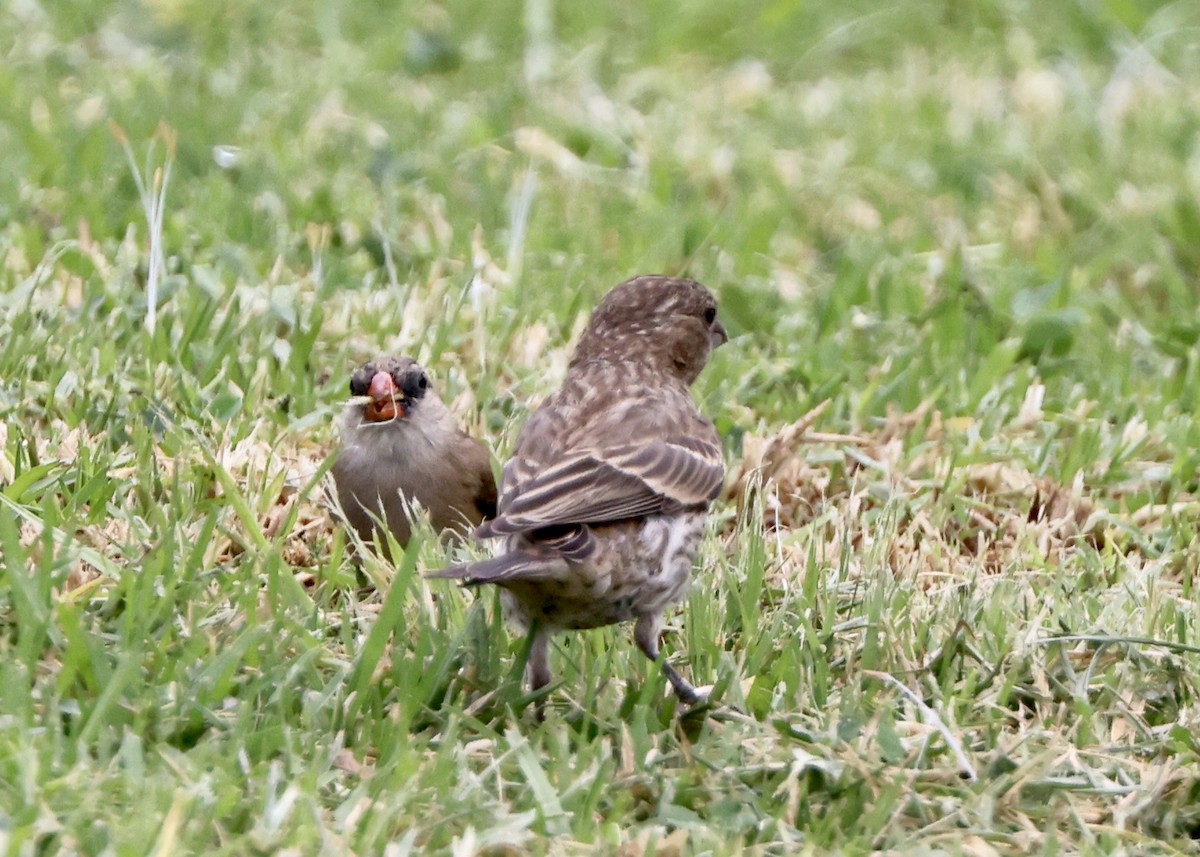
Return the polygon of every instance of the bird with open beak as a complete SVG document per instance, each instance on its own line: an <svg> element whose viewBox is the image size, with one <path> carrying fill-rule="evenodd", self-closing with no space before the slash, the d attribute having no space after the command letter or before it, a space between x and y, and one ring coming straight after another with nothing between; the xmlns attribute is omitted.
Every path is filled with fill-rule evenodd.
<svg viewBox="0 0 1200 857"><path fill-rule="evenodd" d="M498 516L475 529L477 538L505 540L497 557L439 571L432 576L459 580L469 587L489 583L501 587L507 614L532 635L527 671L534 691L551 682L547 644L552 633L633 621L635 643L651 661L660 661L659 640L663 612L684 596L711 502L720 494L724 473L722 447L714 424L700 413L689 391L713 350L728 340L712 293L697 281L644 275L614 287L595 310L575 350L564 381L523 426L503 474ZM661 667L679 699L690 706L701 697L664 659Z"/></svg>
<svg viewBox="0 0 1200 857"><path fill-rule="evenodd" d="M402 548L410 539L416 505L426 510L434 530L466 532L495 514L497 493L489 455L484 446L464 433L433 389L425 369L409 357L380 357L356 369L350 380L351 399L346 405L340 446L332 470L338 501L347 521L368 544L376 532L376 518L382 521Z"/></svg>

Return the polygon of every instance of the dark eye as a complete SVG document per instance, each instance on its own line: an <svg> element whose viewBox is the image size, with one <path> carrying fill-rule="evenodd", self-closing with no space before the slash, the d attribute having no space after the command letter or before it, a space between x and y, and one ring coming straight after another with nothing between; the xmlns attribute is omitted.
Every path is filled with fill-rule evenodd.
<svg viewBox="0 0 1200 857"><path fill-rule="evenodd" d="M709 325L713 324L716 319L717 311L715 307L707 307L704 312L704 322Z"/></svg>
<svg viewBox="0 0 1200 857"><path fill-rule="evenodd" d="M350 392L352 396L363 396L367 394L369 383L368 379L373 375L374 371L372 367L367 367L352 375L350 382Z"/></svg>
<svg viewBox="0 0 1200 857"><path fill-rule="evenodd" d="M418 384L419 388L423 390L428 388L429 384L428 378L423 372L418 379Z"/></svg>

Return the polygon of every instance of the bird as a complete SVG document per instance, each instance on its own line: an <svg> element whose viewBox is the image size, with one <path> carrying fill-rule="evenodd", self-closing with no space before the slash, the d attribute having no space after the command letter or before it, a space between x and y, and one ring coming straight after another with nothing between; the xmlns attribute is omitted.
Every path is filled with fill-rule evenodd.
<svg viewBox="0 0 1200 857"><path fill-rule="evenodd" d="M700 412L689 391L714 350L729 340L712 293L695 280L644 274L613 287L596 307L573 352L563 384L542 403L519 432L511 458L504 466L497 515L473 531L478 540L504 539L498 555L433 572L432 577L458 580L467 588L490 584L500 587L505 617L531 635L526 669L531 690L539 691L552 681L547 649L552 634L633 621L634 644L653 662L658 662L679 701L690 707L704 697L659 655L663 613L685 595L710 505L720 493L724 478L723 450L715 425Z"/></svg>
<svg viewBox="0 0 1200 857"><path fill-rule="evenodd" d="M427 510L433 529L463 534L496 514L497 490L489 453L482 443L464 433L432 387L426 370L409 356L381 356L362 365L352 373L349 386L352 398L345 405L341 437L332 471L337 499L347 522L367 544L377 532L376 519L383 521L399 546L407 548L414 520L415 504ZM386 557L390 555L385 538L377 540Z"/></svg>

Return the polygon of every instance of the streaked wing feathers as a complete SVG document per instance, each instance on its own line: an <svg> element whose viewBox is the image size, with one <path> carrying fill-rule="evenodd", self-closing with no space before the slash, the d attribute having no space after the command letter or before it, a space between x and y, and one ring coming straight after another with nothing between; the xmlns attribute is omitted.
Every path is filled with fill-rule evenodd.
<svg viewBox="0 0 1200 857"><path fill-rule="evenodd" d="M724 467L719 445L689 436L582 452L548 467L526 484L503 504L502 514L479 534L499 535L570 523L601 523L678 508L705 505L718 495L723 481Z"/></svg>

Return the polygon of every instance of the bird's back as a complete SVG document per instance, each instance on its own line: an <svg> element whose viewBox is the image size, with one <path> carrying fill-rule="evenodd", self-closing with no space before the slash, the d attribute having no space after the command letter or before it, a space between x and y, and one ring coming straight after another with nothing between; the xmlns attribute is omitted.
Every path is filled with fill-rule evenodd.
<svg viewBox="0 0 1200 857"><path fill-rule="evenodd" d="M597 361L572 367L562 386L542 403L520 432L511 458L504 468L498 508L500 516L533 482L537 475L560 463L589 452L640 446L657 439L675 437L697 437L717 447L720 439L712 422L701 414L684 384L661 378L636 362ZM589 523L583 517L577 523Z"/></svg>

